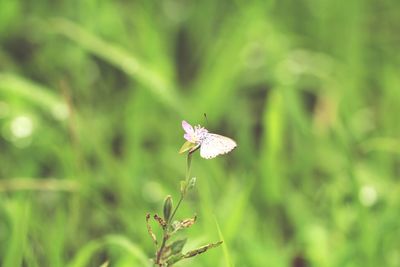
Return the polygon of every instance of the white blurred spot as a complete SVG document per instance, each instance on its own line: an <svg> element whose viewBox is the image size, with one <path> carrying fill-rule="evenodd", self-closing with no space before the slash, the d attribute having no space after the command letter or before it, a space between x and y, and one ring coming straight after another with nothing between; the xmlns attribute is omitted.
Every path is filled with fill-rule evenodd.
<svg viewBox="0 0 400 267"><path fill-rule="evenodd" d="M376 203L377 199L377 192L375 188L373 186L369 185L365 185L360 189L359 194L359 199L362 204L367 207L371 207L372 206Z"/></svg>
<svg viewBox="0 0 400 267"><path fill-rule="evenodd" d="M58 104L52 108L52 113L55 118L59 120L64 120L68 118L69 114L68 106L64 104Z"/></svg>
<svg viewBox="0 0 400 267"><path fill-rule="evenodd" d="M11 132L14 137L18 139L25 138L31 136L31 135L33 131L33 122L31 118L27 116L16 116L12 121L10 127Z"/></svg>

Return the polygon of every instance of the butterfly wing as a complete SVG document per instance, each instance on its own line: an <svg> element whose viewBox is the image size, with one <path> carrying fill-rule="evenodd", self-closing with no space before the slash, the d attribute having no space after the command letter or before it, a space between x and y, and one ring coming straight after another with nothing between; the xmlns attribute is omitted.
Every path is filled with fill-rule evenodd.
<svg viewBox="0 0 400 267"><path fill-rule="evenodd" d="M208 159L210 159L222 154L225 154L229 152L234 149L237 145L235 141L230 138L220 135L211 133L207 133L207 134L200 146L200 153L201 157Z"/></svg>

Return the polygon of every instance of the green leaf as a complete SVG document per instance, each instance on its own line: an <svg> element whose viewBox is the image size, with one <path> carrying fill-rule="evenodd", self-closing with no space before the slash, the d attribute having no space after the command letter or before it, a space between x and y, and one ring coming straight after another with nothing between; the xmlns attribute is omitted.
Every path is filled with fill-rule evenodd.
<svg viewBox="0 0 400 267"><path fill-rule="evenodd" d="M198 146L197 144L187 141L182 145L182 146L179 151L180 154L184 153L192 149L197 146Z"/></svg>
<svg viewBox="0 0 400 267"><path fill-rule="evenodd" d="M183 248L186 243L187 239L186 238L184 239L174 241L170 246L171 248L171 254L174 255L180 253L181 253L181 252Z"/></svg>
<svg viewBox="0 0 400 267"><path fill-rule="evenodd" d="M181 260L182 258L183 260L183 255L184 254L180 253L179 254L171 256L167 261L167 266L173 266L171 265Z"/></svg>

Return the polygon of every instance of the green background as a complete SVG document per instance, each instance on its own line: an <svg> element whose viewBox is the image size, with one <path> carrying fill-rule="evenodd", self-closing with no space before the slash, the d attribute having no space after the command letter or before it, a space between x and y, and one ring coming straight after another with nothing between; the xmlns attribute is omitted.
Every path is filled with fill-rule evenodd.
<svg viewBox="0 0 400 267"><path fill-rule="evenodd" d="M185 175L185 156L177 153L184 141L181 121L205 125L210 131L232 137L239 145L232 153L210 160L194 156L192 174L197 177L196 187L178 213L180 219L198 214L198 222L184 233L190 238L185 250L223 239L225 244L191 260L181 262L178 266L291 266L295 267L318 266L400 266L400 122L400 3L395 1L350 0L212 1L169 0L151 1L72 0L68 1L20 1L0 0L0 265L4 267L81 266L99 266L108 260L111 266L142 266L155 252L145 224L145 213L161 213L163 199L170 193L176 202L179 196L179 182Z"/></svg>

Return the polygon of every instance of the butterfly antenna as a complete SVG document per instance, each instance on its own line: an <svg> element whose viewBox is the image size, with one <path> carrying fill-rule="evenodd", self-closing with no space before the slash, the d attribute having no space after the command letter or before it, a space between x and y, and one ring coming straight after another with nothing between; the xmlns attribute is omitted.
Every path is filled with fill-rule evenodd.
<svg viewBox="0 0 400 267"><path fill-rule="evenodd" d="M207 124L208 127L209 124L209 120L208 122L207 114L205 113L203 113L205 120Z"/></svg>

